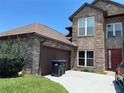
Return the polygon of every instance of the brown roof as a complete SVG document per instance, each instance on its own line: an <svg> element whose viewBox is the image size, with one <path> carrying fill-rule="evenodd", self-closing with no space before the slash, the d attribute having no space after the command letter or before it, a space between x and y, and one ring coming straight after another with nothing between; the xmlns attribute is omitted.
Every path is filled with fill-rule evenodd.
<svg viewBox="0 0 124 93"><path fill-rule="evenodd" d="M124 8L124 4L121 4L112 0L102 0L102 1L112 4L119 6L123 8ZM93 5L97 2L101 0L95 0L92 2L92 6Z"/></svg>
<svg viewBox="0 0 124 93"><path fill-rule="evenodd" d="M94 5L96 2L101 1L99 0L94 0L91 4L85 3L75 12L68 18L72 21L72 18L77 14L86 6L88 6L97 10L104 13L106 16L106 11L102 10L102 9L95 6ZM124 8L124 4L122 4L115 2L111 0L101 0L102 1L112 4L113 4L120 7Z"/></svg>
<svg viewBox="0 0 124 93"><path fill-rule="evenodd" d="M69 17L69 18L72 22L73 17L80 12L83 8L87 6L97 10L98 11L104 13L102 14L106 14L106 11L103 10L97 7L87 3L84 3L80 8Z"/></svg>
<svg viewBox="0 0 124 93"><path fill-rule="evenodd" d="M76 45L72 43L68 40L67 40L65 36L58 32L44 25L38 23L34 23L36 24L33 24L25 26L11 30L8 30L10 31L0 33L0 37L4 37L9 36L18 35L31 33L35 33L44 37L45 37L59 41L64 43L67 44L74 46L76 46Z"/></svg>

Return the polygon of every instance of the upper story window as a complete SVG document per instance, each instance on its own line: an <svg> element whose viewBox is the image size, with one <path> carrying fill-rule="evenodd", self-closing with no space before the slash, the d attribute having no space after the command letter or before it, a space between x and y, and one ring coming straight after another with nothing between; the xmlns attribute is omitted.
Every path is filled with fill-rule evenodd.
<svg viewBox="0 0 124 93"><path fill-rule="evenodd" d="M107 24L107 29L106 27L107 31L107 36L108 38L117 37L121 37L122 35L122 23L113 23L111 24Z"/></svg>
<svg viewBox="0 0 124 93"><path fill-rule="evenodd" d="M78 35L81 36L90 36L94 35L94 17L89 17L85 18L82 18L78 20Z"/></svg>

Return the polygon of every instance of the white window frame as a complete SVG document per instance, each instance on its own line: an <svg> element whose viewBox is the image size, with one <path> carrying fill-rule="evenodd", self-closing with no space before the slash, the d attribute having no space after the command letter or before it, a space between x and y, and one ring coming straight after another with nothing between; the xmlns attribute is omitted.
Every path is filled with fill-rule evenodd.
<svg viewBox="0 0 124 93"><path fill-rule="evenodd" d="M95 52L92 50L78 50L77 53L77 66L80 67L94 67L95 59ZM87 66L87 58L88 60L87 55L87 51L92 51L93 53L93 66ZM84 51L85 53L85 62L84 66L80 65L79 64L79 53L80 51Z"/></svg>
<svg viewBox="0 0 124 93"><path fill-rule="evenodd" d="M82 18L78 19L78 34L79 38L81 36L94 36L95 32L95 26L94 28L95 24L95 19L93 15L92 17L90 17ZM88 35L87 32L88 32L87 29L87 19L89 18L93 18L93 35ZM80 19L84 19L85 21L85 35L80 35L79 32L79 21Z"/></svg>
<svg viewBox="0 0 124 93"><path fill-rule="evenodd" d="M120 39L123 35L122 31L123 33L122 29L123 31L122 22L117 22L119 23L112 23L106 24L106 38L112 38L112 37L108 37L108 28L107 30L108 26L109 25L113 25L113 37L116 37L115 34L116 30L115 32L115 25L117 24L121 24L121 35Z"/></svg>

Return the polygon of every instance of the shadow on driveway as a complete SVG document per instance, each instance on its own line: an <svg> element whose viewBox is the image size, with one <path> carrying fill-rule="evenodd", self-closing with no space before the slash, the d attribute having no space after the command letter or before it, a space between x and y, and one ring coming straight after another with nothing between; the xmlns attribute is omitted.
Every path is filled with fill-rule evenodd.
<svg viewBox="0 0 124 93"><path fill-rule="evenodd" d="M124 93L124 87L123 89L114 81L113 80L114 87L116 91L116 93Z"/></svg>

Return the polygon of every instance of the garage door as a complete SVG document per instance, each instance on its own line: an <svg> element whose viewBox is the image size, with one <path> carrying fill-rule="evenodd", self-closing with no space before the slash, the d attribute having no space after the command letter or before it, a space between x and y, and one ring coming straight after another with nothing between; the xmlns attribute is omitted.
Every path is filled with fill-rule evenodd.
<svg viewBox="0 0 124 93"><path fill-rule="evenodd" d="M45 46L41 46L40 62L40 64L41 75L46 75L51 73L52 69L52 65L51 60L57 60L58 59L63 60L67 60L67 64L66 69L69 70L70 68L70 52L68 51L58 49Z"/></svg>
<svg viewBox="0 0 124 93"><path fill-rule="evenodd" d="M108 68L109 70L113 70L114 71L116 69L117 65L121 63L122 59L122 49L109 49L108 52Z"/></svg>

